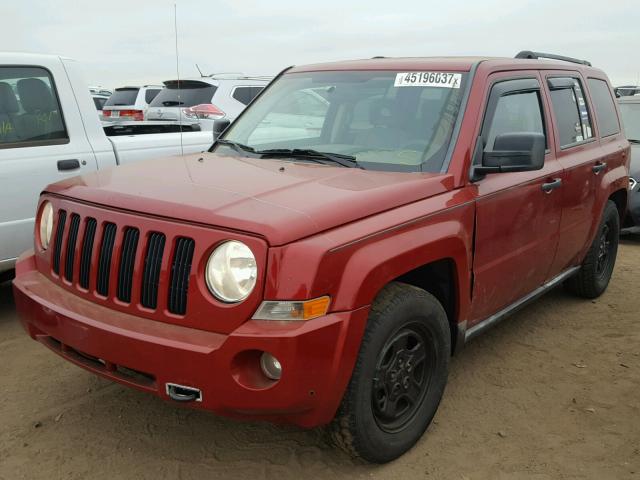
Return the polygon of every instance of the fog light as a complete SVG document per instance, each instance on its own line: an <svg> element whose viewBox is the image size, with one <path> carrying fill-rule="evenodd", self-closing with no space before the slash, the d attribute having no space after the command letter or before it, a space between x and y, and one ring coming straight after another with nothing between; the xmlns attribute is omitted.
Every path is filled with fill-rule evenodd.
<svg viewBox="0 0 640 480"><path fill-rule="evenodd" d="M278 359L272 355L267 352L263 352L260 359L260 363L262 371L267 378L274 380L278 380L281 378L282 368L280 363Z"/></svg>

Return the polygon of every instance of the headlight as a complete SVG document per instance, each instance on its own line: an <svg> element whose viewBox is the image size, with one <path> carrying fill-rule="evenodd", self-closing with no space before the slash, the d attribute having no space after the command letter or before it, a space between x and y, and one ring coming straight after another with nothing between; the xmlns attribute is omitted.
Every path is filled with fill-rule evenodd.
<svg viewBox="0 0 640 480"><path fill-rule="evenodd" d="M44 201L42 207L39 224L39 232L40 244L43 250L46 250L49 246L52 234L53 220L53 208L50 202Z"/></svg>
<svg viewBox="0 0 640 480"><path fill-rule="evenodd" d="M250 248L246 245L238 241L226 241L215 249L207 263L205 275L208 288L215 297L224 302L231 303L239 302L247 298L255 287L257 276L257 267L255 258Z"/></svg>

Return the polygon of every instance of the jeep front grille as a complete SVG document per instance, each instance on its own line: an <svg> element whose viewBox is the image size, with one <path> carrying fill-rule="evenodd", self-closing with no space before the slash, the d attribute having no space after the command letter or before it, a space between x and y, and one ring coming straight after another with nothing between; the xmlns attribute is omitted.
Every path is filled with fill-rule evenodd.
<svg viewBox="0 0 640 480"><path fill-rule="evenodd" d="M167 237L163 232L150 231L141 239L140 229L130 226L120 226L112 222L101 222L90 216L83 218L80 214L59 210L51 258L52 271L61 279L86 291L92 291L108 299L113 297L124 304L139 303L144 308L157 310L159 294L166 295L166 308L171 314L186 315L189 284L196 241L187 237L174 237L169 259L166 247ZM161 293L161 275L164 261L168 261L169 281L164 287L164 293Z"/></svg>

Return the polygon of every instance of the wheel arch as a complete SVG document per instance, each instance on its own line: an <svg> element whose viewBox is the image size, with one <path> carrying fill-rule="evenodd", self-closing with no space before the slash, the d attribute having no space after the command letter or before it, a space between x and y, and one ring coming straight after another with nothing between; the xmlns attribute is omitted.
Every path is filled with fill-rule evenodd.
<svg viewBox="0 0 640 480"><path fill-rule="evenodd" d="M433 295L440 303L443 307L447 316L451 334L451 339L452 351L456 351L456 345L459 333L459 318L458 314L459 304L459 282L455 262L453 258L447 257L419 266L395 278L392 281L411 285L421 289Z"/></svg>
<svg viewBox="0 0 640 480"><path fill-rule="evenodd" d="M614 191L609 195L608 200L613 201L616 205L618 212L620 220L620 224L622 225L624 221L626 214L628 202L628 189L619 189Z"/></svg>

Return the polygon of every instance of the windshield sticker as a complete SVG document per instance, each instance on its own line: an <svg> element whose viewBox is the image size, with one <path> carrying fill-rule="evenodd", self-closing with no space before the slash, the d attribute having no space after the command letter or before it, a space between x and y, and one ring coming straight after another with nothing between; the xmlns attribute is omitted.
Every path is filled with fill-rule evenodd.
<svg viewBox="0 0 640 480"><path fill-rule="evenodd" d="M414 86L452 88L460 88L462 74L458 73L434 72L405 72L403 73L397 73L394 85L396 87Z"/></svg>

